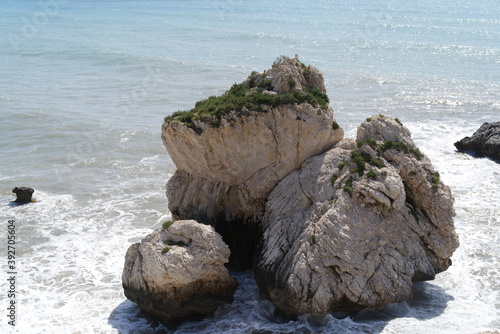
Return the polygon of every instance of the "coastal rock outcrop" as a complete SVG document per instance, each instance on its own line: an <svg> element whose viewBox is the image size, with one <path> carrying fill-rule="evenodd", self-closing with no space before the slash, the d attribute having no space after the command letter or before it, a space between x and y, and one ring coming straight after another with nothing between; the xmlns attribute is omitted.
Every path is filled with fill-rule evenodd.
<svg viewBox="0 0 500 334"><path fill-rule="evenodd" d="M34 193L34 189L29 187L16 187L11 191L16 194L16 198L15 202L21 204L30 203L33 201L32 198L32 194Z"/></svg>
<svg viewBox="0 0 500 334"><path fill-rule="evenodd" d="M325 153L312 157L282 180L269 195L266 208L263 238L256 254L255 276L262 296L272 301L280 311L287 313L326 313L333 309L354 309L362 307L382 307L393 302L401 302L412 297L412 281L433 279L436 274L448 269L453 251L459 246L453 223L453 198L448 187L443 184L428 158L415 147L407 128L389 117L374 116L360 125L356 140L345 139Z"/></svg>
<svg viewBox="0 0 500 334"><path fill-rule="evenodd" d="M122 279L126 297L138 304L145 313L167 322L211 313L221 304L231 302L238 282L228 274L225 264L234 269L253 269L261 295L274 303L277 310L285 314L326 313L332 310L355 310L366 307L380 308L394 302L402 302L412 297L412 282L432 279L451 265L450 259L458 244L453 222L453 197L428 158L415 146L409 130L396 119L380 115L367 118L358 129L356 139L344 139L342 130L333 117L321 73L312 66L305 66L296 58L281 57L264 73L253 72L243 83L234 85L224 95L199 101L193 109L166 117L162 130L162 139L177 169L167 184L168 206L176 222L156 231L128 250Z"/></svg>
<svg viewBox="0 0 500 334"><path fill-rule="evenodd" d="M253 264L253 254L261 236L261 219L267 197L277 183L292 171L300 167L307 158L324 152L343 138L343 131L334 120L332 108L328 106L323 77L316 68L302 64L297 58L282 58L277 61L269 71L262 73L252 73L243 84L235 85L222 97L213 97L197 103L197 107L189 112L180 113L166 119L162 129L162 140L178 170L167 183L167 196L170 210L175 219L192 219L214 226L217 232L221 234L231 250L230 264L241 269L251 268Z"/></svg>
<svg viewBox="0 0 500 334"><path fill-rule="evenodd" d="M494 122L492 123L483 123L479 129L470 137L466 137L455 143L454 144L458 151L464 152L468 151L473 152L481 156L488 156L500 162L500 122Z"/></svg>
<svg viewBox="0 0 500 334"><path fill-rule="evenodd" d="M124 292L127 298L138 304L144 313L160 320L165 323L170 323L187 318L196 318L212 313L223 304L232 302L234 293L238 285L236 279L230 276L224 264L228 262L230 252L228 247L210 225L200 224L192 220L178 221L170 225L154 231L139 243L133 244L127 251L122 277Z"/></svg>

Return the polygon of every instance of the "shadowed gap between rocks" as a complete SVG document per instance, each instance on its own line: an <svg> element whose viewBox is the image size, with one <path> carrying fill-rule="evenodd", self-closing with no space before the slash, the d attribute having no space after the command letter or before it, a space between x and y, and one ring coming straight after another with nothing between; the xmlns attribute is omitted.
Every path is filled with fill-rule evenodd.
<svg viewBox="0 0 500 334"><path fill-rule="evenodd" d="M248 219L243 215L239 215L229 220L226 219L226 213L222 212L218 213L214 218L195 210L187 210L192 213L188 215L183 215L176 211L171 211L176 220L192 219L204 224L213 226L216 232L220 234L223 240L229 247L231 251L229 262L225 265L229 270L241 271L253 269L254 254L262 237L262 224L255 216Z"/></svg>

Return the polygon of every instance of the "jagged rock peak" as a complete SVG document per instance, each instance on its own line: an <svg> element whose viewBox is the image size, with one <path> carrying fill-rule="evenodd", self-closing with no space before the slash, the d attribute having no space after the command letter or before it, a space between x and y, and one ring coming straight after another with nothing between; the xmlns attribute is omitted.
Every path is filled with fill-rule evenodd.
<svg viewBox="0 0 500 334"><path fill-rule="evenodd" d="M275 92L279 94L285 94L294 91L307 91L315 89L326 95L326 90L323 76L318 69L310 65L307 66L303 63L299 61L299 56L295 54L295 58L291 58L284 56L279 57L273 64L272 68L262 73L253 72L245 82L251 87L266 87L270 88Z"/></svg>

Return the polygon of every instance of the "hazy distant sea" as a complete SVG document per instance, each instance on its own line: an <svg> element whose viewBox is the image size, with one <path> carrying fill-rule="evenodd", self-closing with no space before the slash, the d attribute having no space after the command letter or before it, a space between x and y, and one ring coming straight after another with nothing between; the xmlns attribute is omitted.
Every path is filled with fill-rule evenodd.
<svg viewBox="0 0 500 334"><path fill-rule="evenodd" d="M2 251L0 255L0 333L165 333L169 330L141 316L139 309L122 295L121 276L126 249L170 218L164 185L176 169L159 139L163 118L175 111L192 108L197 100L222 93L235 82L242 82L251 71L265 71L279 55L299 56L302 62L316 66L323 74L336 119L351 138L364 118L377 113L399 118L410 129L419 148L428 155L455 196L456 228L462 244L453 257L453 266L434 281L416 284L415 299L377 311L366 310L354 317L339 319L332 316L302 316L298 321L279 323L273 316L273 306L260 298L251 272L239 273L240 286L235 301L201 322L185 323L175 333L476 333L489 329L500 329L500 163L455 152L453 142L473 133L483 122L500 121L500 13L498 0L412 1L324 1L274 1L212 0L159 1L1 0L0 7L0 204ZM16 220L16 327L8 326L7 220ZM11 206L14 186L33 186L37 203L24 206Z"/></svg>

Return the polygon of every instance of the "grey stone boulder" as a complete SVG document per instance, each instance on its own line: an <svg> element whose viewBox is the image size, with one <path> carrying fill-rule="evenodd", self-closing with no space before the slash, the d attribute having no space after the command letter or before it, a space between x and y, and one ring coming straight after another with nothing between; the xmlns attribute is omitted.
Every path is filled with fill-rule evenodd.
<svg viewBox="0 0 500 334"><path fill-rule="evenodd" d="M492 123L483 123L479 129L470 137L466 137L454 143L454 144L458 151L463 152L472 152L480 156L487 156L500 162L500 122L494 122Z"/></svg>
<svg viewBox="0 0 500 334"><path fill-rule="evenodd" d="M375 116L360 126L357 140L345 139L328 151L307 160L301 167L284 178L269 195L265 214L264 235L256 254L255 277L262 296L272 301L279 311L290 314L326 313L332 310L354 310L365 307L379 308L394 302L401 302L412 298L412 282L433 279L436 274L447 269L451 263L450 258L459 243L454 228L453 198L449 188L443 184L428 158L415 147L408 129L388 117Z"/></svg>
<svg viewBox="0 0 500 334"><path fill-rule="evenodd" d="M230 252L228 247L210 225L200 224L193 220L177 221L166 229L161 228L154 231L139 243L133 244L126 253L125 263L122 276L122 280L125 296L138 305L145 314L168 324L175 323L184 319L196 319L212 313L220 306L233 301L233 295L237 288L238 284L235 278L230 276L224 264L228 262Z"/></svg>

